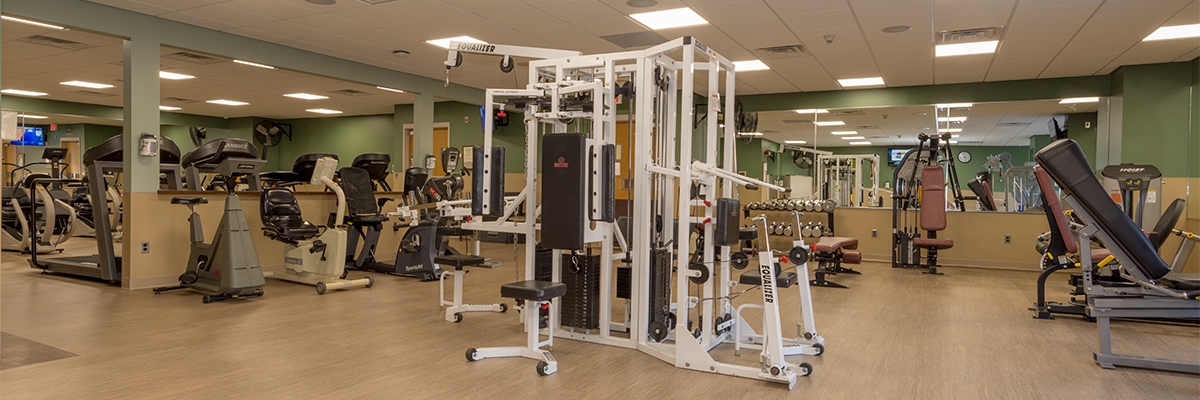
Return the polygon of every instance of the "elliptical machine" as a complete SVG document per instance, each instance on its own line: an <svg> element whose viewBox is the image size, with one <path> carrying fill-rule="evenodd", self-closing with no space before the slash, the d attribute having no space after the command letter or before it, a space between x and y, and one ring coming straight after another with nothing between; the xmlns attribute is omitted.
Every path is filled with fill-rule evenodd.
<svg viewBox="0 0 1200 400"><path fill-rule="evenodd" d="M356 287L372 288L374 281L369 275L363 279L346 280L344 267L347 239L347 226L340 223L344 219L346 200L343 190L332 180L338 161L335 157L322 157L315 162L295 169L306 169L311 184L322 184L337 195L337 213L322 233L317 226L303 220L293 192L287 188L279 187L265 189L261 196L261 213L264 235L287 244L285 251L285 273L266 272L264 276L315 286L317 293L323 295L330 289L344 289Z"/></svg>
<svg viewBox="0 0 1200 400"><path fill-rule="evenodd" d="M238 196L233 191L235 178L255 174L266 161L258 159L257 148L245 140L228 138L214 140L199 147L183 157L182 164L188 166L203 164L215 164L213 171L230 183L225 185L227 193L223 217L211 242L205 243L199 214L194 211L195 205L208 203L207 199L202 197L176 197L171 200L171 204L183 204L191 210L189 221L191 225L191 248L187 269L179 278L180 286L154 288L155 294L173 290L188 288L214 293L203 297L203 302L207 303L248 296L262 296L265 280L257 256L248 224Z"/></svg>

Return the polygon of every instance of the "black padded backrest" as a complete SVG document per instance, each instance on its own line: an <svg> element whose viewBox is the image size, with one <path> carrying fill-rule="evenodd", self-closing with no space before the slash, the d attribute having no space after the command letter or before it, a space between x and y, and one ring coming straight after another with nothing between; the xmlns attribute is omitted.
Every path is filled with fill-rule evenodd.
<svg viewBox="0 0 1200 400"><path fill-rule="evenodd" d="M14 187L6 186L2 188L3 192L2 194L4 201L3 206L7 207L11 204L10 199L16 199L21 206L27 206L30 204L30 200L27 191L20 187Z"/></svg>
<svg viewBox="0 0 1200 400"><path fill-rule="evenodd" d="M429 176L428 172L424 168L412 167L405 171L403 187L403 192L407 193L413 191L423 188L427 183Z"/></svg>
<svg viewBox="0 0 1200 400"><path fill-rule="evenodd" d="M347 167L340 170L339 174L341 178L341 187L345 194L347 205L347 213L350 215L368 215L379 214L379 206L376 202L369 174L366 170L359 168Z"/></svg>
<svg viewBox="0 0 1200 400"><path fill-rule="evenodd" d="M1186 206L1185 200L1181 199L1175 199L1168 207L1156 224L1152 232L1156 235L1156 241L1151 243L1157 248L1160 248L1165 242L1171 231L1174 227L1183 213Z"/></svg>
<svg viewBox="0 0 1200 400"><path fill-rule="evenodd" d="M1119 260L1128 268L1136 268L1149 279L1158 279L1170 272L1170 268L1159 256L1153 245L1144 234L1110 197L1093 172L1081 148L1075 140L1065 139L1056 141L1045 147L1035 155L1035 159L1058 184L1060 188L1073 197L1084 211L1091 216L1094 221L1086 221L1096 224L1098 228L1114 240L1119 248L1133 260Z"/></svg>
<svg viewBox="0 0 1200 400"><path fill-rule="evenodd" d="M996 209L990 189L986 183L977 178L975 178L968 182L967 186L969 187L976 196L983 209L989 211L995 211Z"/></svg>
<svg viewBox="0 0 1200 400"><path fill-rule="evenodd" d="M351 166L367 170L372 180L384 180L387 176L387 171L391 163L391 158L389 154L381 153L365 153L356 157L352 162Z"/></svg>
<svg viewBox="0 0 1200 400"><path fill-rule="evenodd" d="M218 164L228 158L258 158L258 152L256 147L248 141L242 139L230 138L223 138L211 141L200 146L183 156L182 161L182 165L186 167L197 164Z"/></svg>
<svg viewBox="0 0 1200 400"><path fill-rule="evenodd" d="M260 210L263 224L270 224L271 217L290 216L299 217L301 214L293 192L285 188L267 188L261 193L260 200L261 205Z"/></svg>
<svg viewBox="0 0 1200 400"><path fill-rule="evenodd" d="M299 156L293 165L292 172L296 173L299 177L301 182L310 182L318 160L325 157L330 157L336 160L339 159L337 155L325 153L313 153Z"/></svg>

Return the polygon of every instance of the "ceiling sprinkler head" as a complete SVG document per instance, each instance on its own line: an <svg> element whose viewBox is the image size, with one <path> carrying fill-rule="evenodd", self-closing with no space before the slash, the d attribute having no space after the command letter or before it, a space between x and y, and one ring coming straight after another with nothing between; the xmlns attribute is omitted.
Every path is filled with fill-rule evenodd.
<svg viewBox="0 0 1200 400"><path fill-rule="evenodd" d="M836 35L832 34L828 34L823 36L827 44L829 44L833 43L833 42L836 37Z"/></svg>

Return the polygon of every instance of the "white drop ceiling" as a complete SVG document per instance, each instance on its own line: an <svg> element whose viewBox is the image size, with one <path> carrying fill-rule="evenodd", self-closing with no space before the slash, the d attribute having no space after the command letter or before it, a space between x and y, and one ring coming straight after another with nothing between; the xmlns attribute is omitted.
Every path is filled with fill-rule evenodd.
<svg viewBox="0 0 1200 400"><path fill-rule="evenodd" d="M817 114L817 121L845 121L845 126L816 127L814 134L813 114L799 114L792 111L759 112L758 128L763 138L780 143L790 140L803 140L808 142L800 146L821 148L849 146L850 141L868 141L875 146L914 146L917 142L917 135L922 132L932 134L938 129L963 129L957 135L958 146L1028 146L1031 135L1049 135L1048 120L1054 117L1062 127L1065 122L1065 114L1079 112L1096 112L1099 103L1059 104L1059 99L1049 100L1013 102L976 103L969 108L957 108L937 111L939 117L967 117L966 121L959 123L936 123L934 106L916 106L843 109L829 109L829 113ZM861 140L847 140L831 133L835 131L857 131L858 135L842 135L866 137Z"/></svg>

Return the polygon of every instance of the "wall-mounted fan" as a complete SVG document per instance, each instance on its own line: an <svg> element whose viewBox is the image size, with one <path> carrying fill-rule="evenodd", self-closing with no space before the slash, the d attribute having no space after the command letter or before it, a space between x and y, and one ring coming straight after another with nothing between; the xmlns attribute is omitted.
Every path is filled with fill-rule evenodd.
<svg viewBox="0 0 1200 400"><path fill-rule="evenodd" d="M290 124L283 124L268 120L262 120L257 123L254 129L254 137L256 141L262 145L261 154L264 161L266 158L267 148L273 147L279 144L285 136L289 140L291 140L292 128Z"/></svg>
<svg viewBox="0 0 1200 400"><path fill-rule="evenodd" d="M194 145L198 147L203 143L207 136L206 129L205 127L197 127L193 126L188 128L189 130L189 135Z"/></svg>
<svg viewBox="0 0 1200 400"><path fill-rule="evenodd" d="M794 164L798 167L804 169L808 169L812 167L813 159L804 152L797 151L793 151L792 154Z"/></svg>

